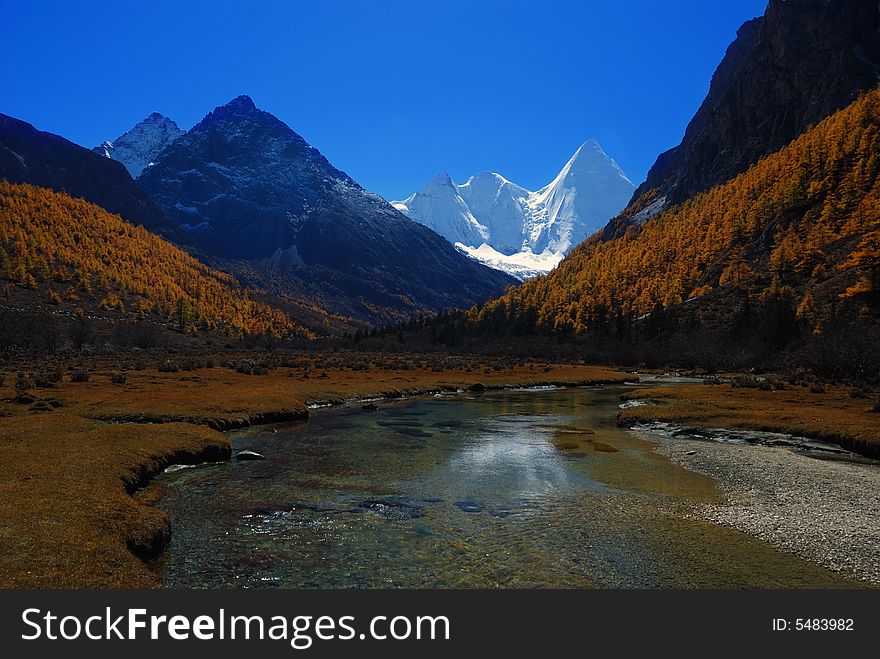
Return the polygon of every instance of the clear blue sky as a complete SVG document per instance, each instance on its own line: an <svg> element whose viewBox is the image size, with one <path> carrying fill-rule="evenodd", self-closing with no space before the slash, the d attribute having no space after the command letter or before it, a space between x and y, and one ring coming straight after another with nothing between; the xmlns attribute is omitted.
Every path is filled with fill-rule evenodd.
<svg viewBox="0 0 880 659"><path fill-rule="evenodd" d="M764 12L767 0L603 0L358 0L173 2L0 0L0 55L5 64L0 110L88 147L115 137L154 110L189 128L214 107L240 94L249 94L258 106L275 114L367 188L389 199L405 197L444 169L460 182L476 171L491 169L528 188L547 184L581 142L594 136L637 184L641 182L658 153L678 143L688 121L706 93L711 75L741 22Z"/></svg>

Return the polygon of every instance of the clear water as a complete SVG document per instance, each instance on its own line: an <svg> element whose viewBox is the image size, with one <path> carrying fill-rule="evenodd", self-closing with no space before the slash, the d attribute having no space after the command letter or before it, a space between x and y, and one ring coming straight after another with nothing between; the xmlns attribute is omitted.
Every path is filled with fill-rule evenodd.
<svg viewBox="0 0 880 659"><path fill-rule="evenodd" d="M169 587L375 588L380 587L828 587L853 585L838 575L775 549L750 536L687 517L687 503L721 499L721 494L711 479L682 469L653 452L653 445L614 425L621 387L542 391L519 391L455 396L381 404L378 412L362 412L359 407L315 412L306 424L252 429L232 435L234 450L251 449L266 455L267 460L205 466L168 473L155 483L163 493L158 505L172 516L172 546L157 566Z"/></svg>

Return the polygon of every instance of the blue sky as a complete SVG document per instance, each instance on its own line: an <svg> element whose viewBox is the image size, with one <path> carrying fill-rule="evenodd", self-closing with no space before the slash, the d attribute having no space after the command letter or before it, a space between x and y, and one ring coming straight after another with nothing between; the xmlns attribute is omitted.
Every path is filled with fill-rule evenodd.
<svg viewBox="0 0 880 659"><path fill-rule="evenodd" d="M678 143L688 121L706 93L713 72L742 21L764 12L767 0L632 0L628 2L579 0L355 0L231 2L226 0L173 2L0 0L0 56L5 64L0 110L89 147L116 136L153 111L161 112L188 129L214 107L240 94L249 94L258 106L275 114L367 188L390 199L404 198L444 169L460 182L479 170L493 170L528 188L548 183L582 141L594 136L637 184L641 182L658 153Z"/></svg>

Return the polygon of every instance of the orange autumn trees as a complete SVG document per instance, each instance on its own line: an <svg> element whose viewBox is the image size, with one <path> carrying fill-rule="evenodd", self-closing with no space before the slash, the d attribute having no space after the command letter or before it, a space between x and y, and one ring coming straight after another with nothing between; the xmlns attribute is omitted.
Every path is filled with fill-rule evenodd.
<svg viewBox="0 0 880 659"><path fill-rule="evenodd" d="M117 311L166 322L182 331L219 328L235 334L283 336L304 331L279 310L251 299L251 291L241 287L231 275L212 269L189 254L143 228L128 223L98 206L54 191L25 184L16 185L0 180L0 278L29 288L46 290L46 302L54 304L92 300L104 311Z"/></svg>
<svg viewBox="0 0 880 659"><path fill-rule="evenodd" d="M552 273L510 289L503 297L468 311L469 321L487 332L503 317L509 325L531 325L531 330L548 333L585 332L597 314L638 317L713 293L736 290L759 300L792 295L800 317L826 314L840 301L859 297L876 302L880 289L880 87L862 96L855 103L831 116L781 150L762 159L743 174L680 205L665 210L641 227L630 227L624 236L603 242L597 234L577 247ZM815 290L827 291L820 300Z"/></svg>

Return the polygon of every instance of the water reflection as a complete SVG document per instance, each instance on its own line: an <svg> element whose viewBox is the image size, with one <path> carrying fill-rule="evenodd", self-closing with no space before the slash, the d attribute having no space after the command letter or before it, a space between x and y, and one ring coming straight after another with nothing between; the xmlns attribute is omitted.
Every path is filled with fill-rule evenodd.
<svg viewBox="0 0 880 659"><path fill-rule="evenodd" d="M482 505L517 505L559 495L568 490L577 489L602 489L600 485L571 467L567 458L552 444L553 431L538 427L535 418L518 416L507 420L497 419L488 421L464 441L460 441L448 459L422 480L421 486L426 491L444 492L448 496L477 502ZM553 417L561 422L565 417Z"/></svg>

